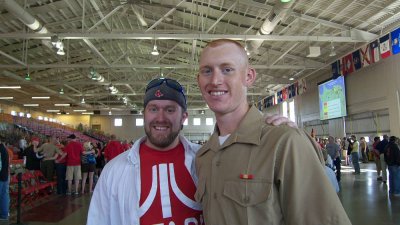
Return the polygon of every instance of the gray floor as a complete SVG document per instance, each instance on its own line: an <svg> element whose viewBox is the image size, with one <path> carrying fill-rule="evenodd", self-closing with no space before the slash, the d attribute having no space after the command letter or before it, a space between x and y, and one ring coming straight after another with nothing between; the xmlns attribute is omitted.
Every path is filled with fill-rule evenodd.
<svg viewBox="0 0 400 225"><path fill-rule="evenodd" d="M400 225L400 197L395 197L389 196L387 185L381 182L376 180L375 163L368 163L366 164L361 164L361 175L352 175L353 170L349 167L343 166L341 188L339 196L348 215L353 225ZM42 225L59 224L57 225L85 224L89 201L90 201L90 194L77 197L67 197L60 200L66 201L70 204L81 205L80 209L68 214L60 221L56 223L52 223L36 221L21 221L25 224L34 225Z"/></svg>
<svg viewBox="0 0 400 225"><path fill-rule="evenodd" d="M400 197L394 197L388 194L388 185L376 180L377 176L374 163L368 163L366 164L361 164L361 175L353 175L354 170L352 168L344 166L341 185L341 189L339 196L346 211L353 225L400 225Z"/></svg>

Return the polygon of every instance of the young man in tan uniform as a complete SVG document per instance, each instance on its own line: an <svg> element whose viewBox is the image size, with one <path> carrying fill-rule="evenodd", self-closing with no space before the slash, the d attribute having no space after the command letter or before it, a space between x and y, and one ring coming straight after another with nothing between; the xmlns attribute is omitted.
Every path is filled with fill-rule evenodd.
<svg viewBox="0 0 400 225"><path fill-rule="evenodd" d="M209 140L198 152L196 158L196 167L199 178L196 200L202 202L205 224L210 225L260 224L281 225L285 224L308 225L344 225L351 224L335 191L330 184L320 160L320 154L316 154L316 147L302 130L281 126L274 127L264 123L262 114L254 107L250 107L247 100L247 88L253 84L256 78L256 72L249 65L246 53L242 46L237 42L229 40L217 40L208 44L203 51L200 58L200 68L198 78L199 87L205 100L210 108L215 114L217 123L213 134Z"/></svg>

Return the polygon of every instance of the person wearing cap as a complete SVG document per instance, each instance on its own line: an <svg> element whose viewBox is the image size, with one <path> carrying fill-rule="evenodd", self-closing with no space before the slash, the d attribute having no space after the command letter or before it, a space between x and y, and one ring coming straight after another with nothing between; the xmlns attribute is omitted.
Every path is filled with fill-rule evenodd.
<svg viewBox="0 0 400 225"><path fill-rule="evenodd" d="M88 214L87 225L171 224L203 224L201 205L194 200L194 195L198 178L195 174L194 157L200 146L191 142L180 134L184 122L188 117L186 97L182 87L176 80L165 78L151 80L145 89L144 104L144 127L146 135L135 142L132 147L106 164L96 185L91 201Z"/></svg>
<svg viewBox="0 0 400 225"><path fill-rule="evenodd" d="M79 142L74 134L72 134L67 137L70 141L69 142L65 147L64 152L66 155L65 160L66 158L66 164L67 168L66 172L67 188L67 195L71 195L72 193L72 180L74 180L74 185L75 195L79 195L79 185L81 178L82 180L81 171L81 155L84 154L84 149L82 143Z"/></svg>
<svg viewBox="0 0 400 225"><path fill-rule="evenodd" d="M263 123L264 118L255 106L249 106L247 91L256 80L256 71L249 64L248 57L245 50L241 44L235 41L226 39L220 39L209 42L200 54L199 73L197 77L198 85L203 97L216 119L215 130L210 138L197 153L195 162L198 179L198 188L195 196L197 201L202 203L205 224L225 225L238 224L256 225L260 224L281 225L285 224L308 225L314 224L335 225L347 225L351 223L336 193L324 171L322 155L315 142L303 130L286 126L273 126Z"/></svg>
<svg viewBox="0 0 400 225"><path fill-rule="evenodd" d="M38 146L40 142L40 139L37 137L32 137L31 140L30 144L25 150L23 153L25 165L25 168L28 170L40 170L40 163L43 156L40 156L39 153L37 153Z"/></svg>

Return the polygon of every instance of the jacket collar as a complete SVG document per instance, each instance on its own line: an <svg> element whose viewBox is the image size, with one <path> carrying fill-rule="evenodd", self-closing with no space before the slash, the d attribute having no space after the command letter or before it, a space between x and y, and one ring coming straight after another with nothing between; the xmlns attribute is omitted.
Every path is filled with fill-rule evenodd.
<svg viewBox="0 0 400 225"><path fill-rule="evenodd" d="M258 109L254 106L251 106L249 110L244 117L240 123L238 127L229 137L221 147L219 141L219 135L218 124L215 125L214 131L208 142L204 144L199 154L200 155L205 154L208 150L217 151L227 147L235 143L243 143L247 144L260 145L261 139L262 128L265 123L262 115Z"/></svg>

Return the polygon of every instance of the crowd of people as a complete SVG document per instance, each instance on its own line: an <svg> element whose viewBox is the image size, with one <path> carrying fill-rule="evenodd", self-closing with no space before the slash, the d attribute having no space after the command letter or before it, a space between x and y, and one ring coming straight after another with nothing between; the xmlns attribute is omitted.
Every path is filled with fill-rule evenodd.
<svg viewBox="0 0 400 225"><path fill-rule="evenodd" d="M76 195L88 193L92 193L94 189L94 183L100 175L103 168L106 163L119 154L129 149L131 146L116 139L115 135L111 135L111 139L104 147L101 141L96 143L79 141L74 134L69 135L65 140L60 140L58 137L50 136L43 138L28 133L20 135L21 137L14 145L10 144L10 138L2 134L0 142L0 170L0 220L8 220L10 203L9 189L11 172L10 167L15 154L17 161L23 161L22 167L23 171L33 173L38 170L43 174L43 178L42 182L50 182L55 180L57 184L56 190L49 189L48 192L53 192L59 195ZM89 184L88 189L85 183ZM19 133L18 129L14 132Z"/></svg>
<svg viewBox="0 0 400 225"><path fill-rule="evenodd" d="M352 135L348 138L346 137L334 139L331 135L327 140L323 139L316 139L322 149L327 152L326 165L336 174L337 182L340 182L341 172L341 162L343 158L345 166L353 165L354 170L353 174L358 175L361 173L360 167L360 163L367 163L372 161L376 164L377 181L383 182L386 185L389 179L389 193L395 196L400 196L400 163L399 138L395 136L390 137L386 134L381 137L375 136L371 145L369 145L364 136L357 139L356 135ZM335 182L332 182L334 186L336 186Z"/></svg>

